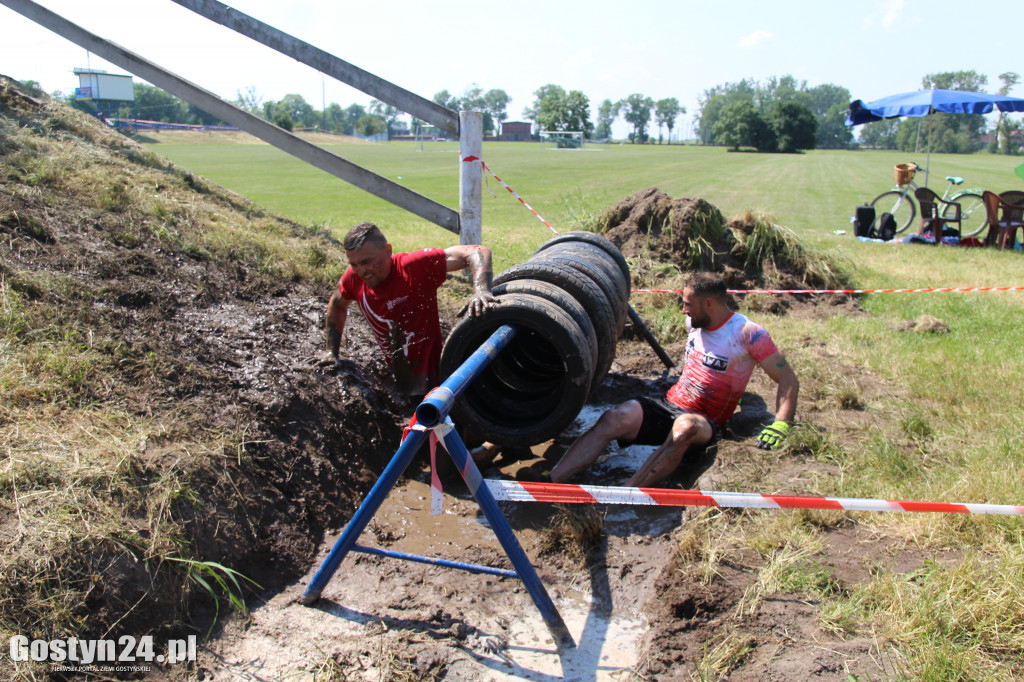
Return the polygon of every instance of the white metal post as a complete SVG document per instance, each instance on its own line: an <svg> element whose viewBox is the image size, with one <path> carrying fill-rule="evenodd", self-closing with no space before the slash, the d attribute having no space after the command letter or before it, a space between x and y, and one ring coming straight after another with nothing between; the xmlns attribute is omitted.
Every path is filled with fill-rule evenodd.
<svg viewBox="0 0 1024 682"><path fill-rule="evenodd" d="M483 117L481 112L460 111L460 240L460 244L482 244L482 191L483 163L482 159Z"/></svg>

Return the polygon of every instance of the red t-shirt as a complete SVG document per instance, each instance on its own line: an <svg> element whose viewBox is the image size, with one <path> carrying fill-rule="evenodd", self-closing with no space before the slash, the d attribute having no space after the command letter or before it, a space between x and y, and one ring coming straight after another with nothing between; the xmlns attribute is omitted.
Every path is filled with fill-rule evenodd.
<svg viewBox="0 0 1024 682"><path fill-rule="evenodd" d="M391 272L377 287L370 287L349 267L339 281L339 290L344 299L356 302L362 312L387 360L391 364L391 344L390 337L392 326L397 325L404 339L403 351L415 376L422 381L421 389L426 390L438 382L442 342L437 300L437 289L445 282L447 270L447 257L443 249L426 249L408 253L393 254Z"/></svg>

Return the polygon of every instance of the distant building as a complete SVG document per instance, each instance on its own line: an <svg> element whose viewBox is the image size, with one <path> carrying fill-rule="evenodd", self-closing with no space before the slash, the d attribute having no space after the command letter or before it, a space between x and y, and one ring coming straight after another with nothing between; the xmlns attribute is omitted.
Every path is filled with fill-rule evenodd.
<svg viewBox="0 0 1024 682"><path fill-rule="evenodd" d="M529 122L501 122L501 134L500 139L503 141L532 141L535 139L532 133L533 124Z"/></svg>
<svg viewBox="0 0 1024 682"><path fill-rule="evenodd" d="M100 115L106 117L116 116L118 111L122 104L129 103L134 104L134 88L132 76L111 74L101 70L74 68L73 73L79 77L79 87L75 89L75 100L90 100L96 103L97 110Z"/></svg>

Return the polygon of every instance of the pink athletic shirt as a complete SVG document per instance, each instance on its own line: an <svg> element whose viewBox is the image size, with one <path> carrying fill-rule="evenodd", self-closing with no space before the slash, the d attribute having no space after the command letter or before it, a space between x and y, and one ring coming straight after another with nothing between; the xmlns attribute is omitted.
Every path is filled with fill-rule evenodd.
<svg viewBox="0 0 1024 682"><path fill-rule="evenodd" d="M765 329L738 313L732 313L724 323L713 329L692 329L689 316L687 320L688 337L683 368L679 381L665 394L668 401L688 411L699 413L720 427L724 426L737 407L755 366L779 350Z"/></svg>
<svg viewBox="0 0 1024 682"><path fill-rule="evenodd" d="M424 384L437 381L442 343L437 300L437 289L446 281L447 259L444 249L424 249L408 253L393 254L391 272L377 287L370 287L349 267L339 281L339 289L343 298L356 302L363 314L388 362L391 363L390 336L391 325L398 325L404 338L403 350L412 371Z"/></svg>

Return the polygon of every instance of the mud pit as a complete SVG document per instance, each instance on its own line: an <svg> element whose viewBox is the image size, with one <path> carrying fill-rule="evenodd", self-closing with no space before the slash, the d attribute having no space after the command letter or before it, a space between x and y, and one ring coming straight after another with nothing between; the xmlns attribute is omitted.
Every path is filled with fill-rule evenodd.
<svg viewBox="0 0 1024 682"><path fill-rule="evenodd" d="M847 672L876 675L874 643L854 638L838 639L819 630L815 605L799 594L773 595L749 616L734 613L762 558L741 552L729 557L712 581L693 575L678 539L702 512L647 508L602 509L605 530L583 558L551 545L546 531L562 512L543 505L502 507L580 646L578 653L559 659L529 596L516 581L355 554L348 557L314 608L294 602L384 463L413 407L390 397L388 374L360 317L352 317L343 372L317 369L326 286L297 272L267 272L266 254L241 242L222 253L196 235L231 215L292 236L310 254L338 258L337 245L158 161L95 122L7 89L2 98L8 160L19 150L14 130L28 130L68 158L71 146L88 148L73 172L84 177L100 166L115 178L101 206L63 182L38 189L27 171L13 170L0 182L0 272L40 316L70 320L87 338L112 380L86 389L85 399L169 425L131 456L142 486L186 467L203 504L180 501L172 506L197 557L233 567L266 588L250 600L251 615L225 618L194 666L155 670L153 676L186 679L687 679L726 632L738 634L748 646L729 679L846 679ZM398 486L361 543L508 569L501 550L463 488L449 483L444 516L431 518L422 462ZM101 586L81 599L89 624L74 635L204 632L214 610L200 592L182 614L173 600L179 586L156 582L120 547L103 547L85 557ZM768 379L756 372L731 433L696 468L681 472L671 484L713 489L813 491L814 477L830 475L829 466L790 455L767 457L751 445L774 391ZM485 476L510 477L542 456L556 457L602 408L632 394L665 391L672 379L645 344L622 341L612 372L576 425L553 443L496 463ZM848 521L820 524L827 548L822 557L841 583L863 580L869 566L892 561L889 542ZM834 402L828 386L801 395L800 419L837 431L880 426L874 414ZM608 458L583 481L610 485L625 479L649 449L635 448ZM194 455L195 434L215 431L240 435L230 456L209 461ZM867 402L893 391L855 367L841 369ZM806 367L835 361L820 343L808 338L787 351ZM793 301L791 315L861 314L846 300L841 308ZM653 222L623 219L609 230L630 257L629 232ZM635 241L649 252L678 255L680 244L659 245L656 233ZM673 204L649 191L627 200L628 206ZM57 566L78 550L73 546L53 549ZM903 550L901 568L920 566L922 558ZM32 504L4 514L32 521ZM136 194L161 205L160 211L128 201ZM752 273L735 268L726 273L748 284ZM622 218L654 215L626 207ZM678 343L665 348L674 359L683 351ZM45 290L49 277L69 285Z"/></svg>

